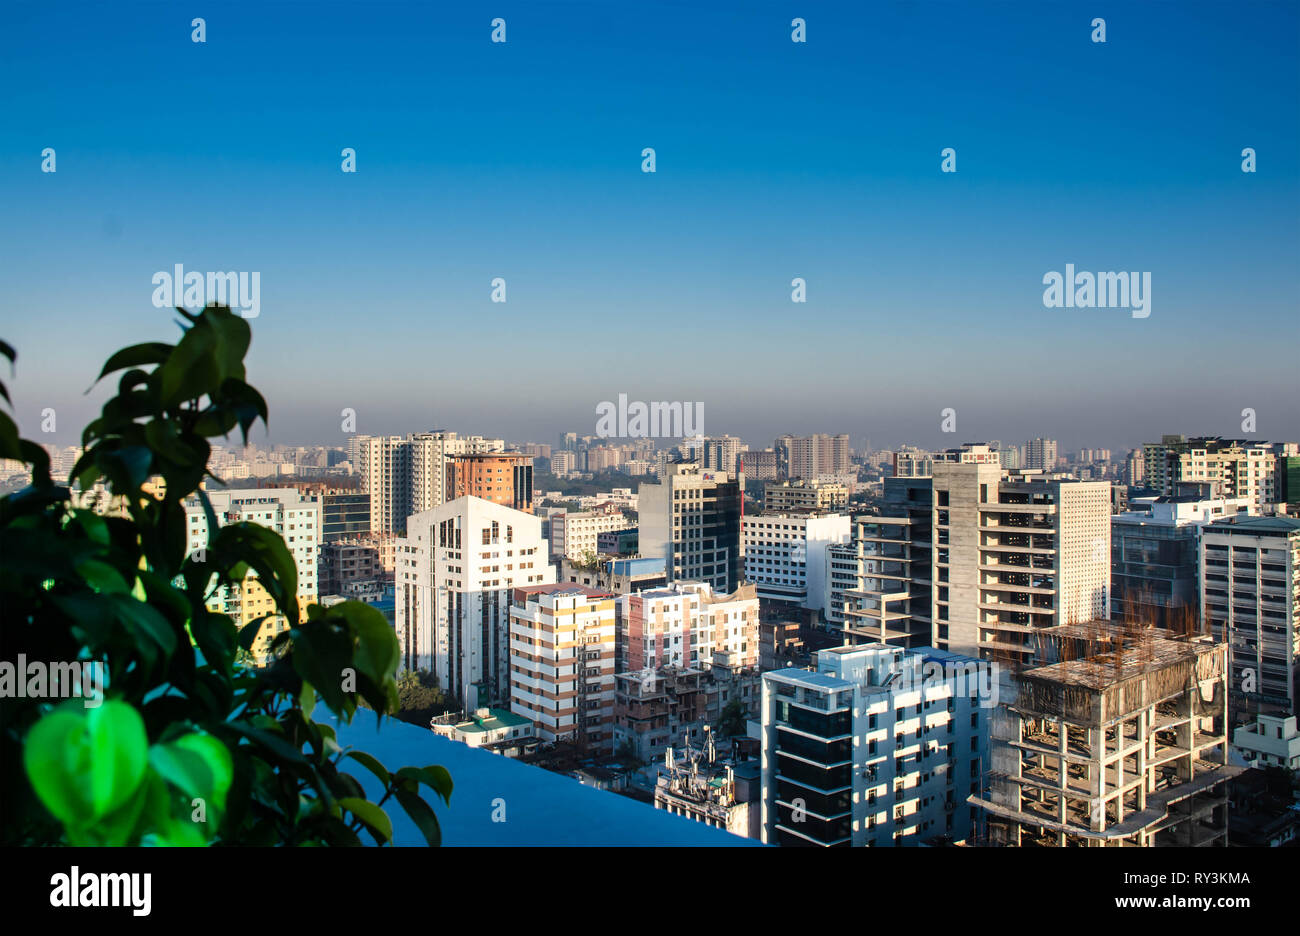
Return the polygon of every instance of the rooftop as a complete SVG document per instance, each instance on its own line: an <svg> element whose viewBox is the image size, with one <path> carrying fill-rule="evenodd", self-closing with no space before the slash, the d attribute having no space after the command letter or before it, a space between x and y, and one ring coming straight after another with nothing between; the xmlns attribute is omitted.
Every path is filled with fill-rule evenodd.
<svg viewBox="0 0 1300 936"><path fill-rule="evenodd" d="M1236 529L1248 534L1271 533L1287 534L1300 530L1300 519L1276 516L1248 516L1236 515L1217 520L1209 526L1213 532L1232 532Z"/></svg>
<svg viewBox="0 0 1300 936"><path fill-rule="evenodd" d="M475 715L466 721L456 725L457 730L466 733L473 733L488 732L505 728L520 727L531 725L531 720L506 710L493 708L488 710L488 714L485 718Z"/></svg>
<svg viewBox="0 0 1300 936"><path fill-rule="evenodd" d="M445 846L741 846L760 844L623 796L584 785L570 778L435 735L429 730L390 719L377 728L369 713L360 713L349 726L331 716L322 720L335 726L341 747L355 746L376 757L392 771L407 765L441 765L450 772L455 786L449 807L438 801L432 804L440 825ZM425 839L399 805L387 810L393 824L395 845L422 846ZM352 771L372 801L382 796L378 779L365 769Z"/></svg>

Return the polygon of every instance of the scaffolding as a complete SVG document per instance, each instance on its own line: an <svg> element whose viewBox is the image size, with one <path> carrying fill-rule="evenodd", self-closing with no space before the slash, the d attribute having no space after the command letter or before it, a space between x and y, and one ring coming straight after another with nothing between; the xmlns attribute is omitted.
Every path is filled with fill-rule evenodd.
<svg viewBox="0 0 1300 936"><path fill-rule="evenodd" d="M1228 765L1227 646L1193 634L1173 638L1169 633L1102 620L1043 629L1035 634L1035 665L1011 677L1013 701L997 710L991 724L991 761L987 797L973 796L969 801L985 811L987 844L1021 846L1225 846L1227 837L1226 781L1241 770Z"/></svg>

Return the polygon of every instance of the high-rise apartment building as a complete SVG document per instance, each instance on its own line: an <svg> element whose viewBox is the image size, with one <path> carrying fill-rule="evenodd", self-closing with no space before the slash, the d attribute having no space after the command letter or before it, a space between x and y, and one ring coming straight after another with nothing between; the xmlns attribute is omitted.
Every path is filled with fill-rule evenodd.
<svg viewBox="0 0 1300 936"><path fill-rule="evenodd" d="M547 544L541 534L541 518L472 496L458 498L408 518L406 536L397 540L396 597L396 627L403 670L430 670L447 690L456 694L465 710L509 703L509 611L512 588L555 583L555 569L549 564Z"/></svg>
<svg viewBox="0 0 1300 936"><path fill-rule="evenodd" d="M887 503L880 516L861 517L856 534L860 585L846 594L845 633L850 642L884 642L908 647L922 645L928 623L931 645L980 658L1022 658L1030 650L1025 640L1034 630L1064 621L1090 620L1108 615L1110 560L1110 484L1003 471L989 446L971 444L935 455L932 478L887 479Z"/></svg>
<svg viewBox="0 0 1300 936"><path fill-rule="evenodd" d="M828 621L842 626L847 644L884 643L912 649L933 644L932 605L933 551L933 481L928 477L904 476L884 479L884 500L880 516L857 516L849 545L829 549L830 581Z"/></svg>
<svg viewBox="0 0 1300 936"><path fill-rule="evenodd" d="M821 477L847 474L852 472L848 434L833 435L815 434L809 437L782 436L775 441L774 446L778 454L778 460L784 466L786 479L813 479Z"/></svg>
<svg viewBox="0 0 1300 936"><path fill-rule="evenodd" d="M617 601L618 623L617 650L619 672L636 672L666 666L695 669L707 669L715 665L745 667L757 665L759 646L758 633L759 601L754 587L746 586L731 594L718 594L706 583L684 583L619 596Z"/></svg>
<svg viewBox="0 0 1300 936"><path fill-rule="evenodd" d="M945 462L934 465L933 616L935 645L984 658L1024 658L1030 651L1027 639L1036 629L1109 616L1111 487L1109 482L1062 480L1010 473L1004 478L996 465Z"/></svg>
<svg viewBox="0 0 1300 936"><path fill-rule="evenodd" d="M567 450L554 450L550 458L551 473L558 477L565 477L572 473L576 470L577 460L575 453Z"/></svg>
<svg viewBox="0 0 1300 936"><path fill-rule="evenodd" d="M813 847L881 846L964 842L972 839L974 810L965 801L980 792L988 748L989 719L996 684L987 663L933 649L911 650L878 644L823 650L816 655L816 670L782 669L763 674L762 709L762 839L767 844Z"/></svg>
<svg viewBox="0 0 1300 936"><path fill-rule="evenodd" d="M411 501L409 513L413 514L429 510L456 496L453 476L453 460L458 456L503 452L505 447L503 440L474 436L463 437L454 432L441 430L433 432L417 433L409 436L411 475Z"/></svg>
<svg viewBox="0 0 1300 936"><path fill-rule="evenodd" d="M1040 438L1036 438L1027 442L1025 446L1025 468L1031 470L1051 471L1055 470L1058 458L1058 444L1056 440Z"/></svg>
<svg viewBox="0 0 1300 936"><path fill-rule="evenodd" d="M465 496L472 496L528 513L532 513L533 489L533 467L531 457L523 454L498 452L454 455L450 458L447 469L447 484L446 499L450 500Z"/></svg>
<svg viewBox="0 0 1300 936"><path fill-rule="evenodd" d="M664 473L657 483L642 483L639 487L639 541L642 555L665 558L668 581L705 581L718 591L731 592L737 588L742 572L741 516L743 512L743 476L733 476L725 472L703 469L692 463L674 463L664 466Z"/></svg>
<svg viewBox="0 0 1300 936"><path fill-rule="evenodd" d="M1200 500L1191 495L1140 500L1134 504L1135 509L1111 517L1111 617L1122 621L1129 620L1166 628L1199 622L1201 618L1199 538L1205 525L1240 512L1254 512L1253 505L1245 500Z"/></svg>
<svg viewBox="0 0 1300 936"><path fill-rule="evenodd" d="M207 495L219 526L242 522L254 523L279 533L293 558L297 574L298 614L305 619L308 606L318 600L317 555L321 526L321 503L291 487L257 489L208 491ZM275 637L287 627L287 621L277 612L273 598L258 581L256 573L250 572L239 585L219 587L207 602L208 610L229 615L237 626L243 626L267 615L270 619L261 626L251 653L258 662L264 661ZM198 497L193 497L185 502L188 554L207 548L210 533L206 512Z"/></svg>
<svg viewBox="0 0 1300 936"><path fill-rule="evenodd" d="M726 472L733 476L739 472L741 456L746 447L741 439L728 435L704 439L701 455L703 467Z"/></svg>
<svg viewBox="0 0 1300 936"><path fill-rule="evenodd" d="M615 684L615 599L611 592L563 583L514 587L510 612L509 690L511 711L532 721L537 737L546 742L573 741L583 750L612 751Z"/></svg>
<svg viewBox="0 0 1300 936"><path fill-rule="evenodd" d="M365 436L351 439L357 450L357 466L365 492L370 497L370 533L381 536L399 534L412 510L410 448L405 438L398 436L371 437Z"/></svg>
<svg viewBox="0 0 1300 936"><path fill-rule="evenodd" d="M770 511L744 517L742 527L746 581L755 584L760 598L818 611L824 608L828 579L829 545L848 543L851 536L851 518L843 514L781 513Z"/></svg>
<svg viewBox="0 0 1300 936"><path fill-rule="evenodd" d="M1146 486L1166 495L1178 493L1178 484L1204 483L1209 485L1209 496L1217 498L1247 498L1259 507L1277 500L1276 481L1277 457L1274 444L1216 437L1187 438L1180 435L1164 435L1160 443L1145 443L1142 448Z"/></svg>
<svg viewBox="0 0 1300 936"><path fill-rule="evenodd" d="M357 467L366 493L370 495L371 533L380 536L401 534L408 516L434 508L448 499L448 491L453 488L449 463L452 456L504 451L504 441L480 436L460 437L454 432L439 431L399 436L356 436L349 440L349 451L355 450Z"/></svg>
<svg viewBox="0 0 1300 936"><path fill-rule="evenodd" d="M607 532L624 531L634 524L622 511L611 505L607 505L602 509L580 512L555 509L550 516L550 554L555 560L564 557L580 561L589 556L594 557L600 554L600 535Z"/></svg>
<svg viewBox="0 0 1300 936"><path fill-rule="evenodd" d="M1200 557L1202 600L1212 636L1229 644L1230 685L1234 698L1245 704L1232 706L1237 722L1254 713L1300 714L1300 520L1287 517L1238 515L1215 521L1202 529Z"/></svg>

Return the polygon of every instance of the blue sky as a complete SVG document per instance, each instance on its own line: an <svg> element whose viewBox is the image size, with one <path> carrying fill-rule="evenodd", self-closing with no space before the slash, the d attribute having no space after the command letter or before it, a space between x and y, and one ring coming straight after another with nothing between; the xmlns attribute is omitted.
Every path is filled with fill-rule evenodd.
<svg viewBox="0 0 1300 936"><path fill-rule="evenodd" d="M941 409L956 407L959 439L1057 436L1064 447L1132 445L1166 432L1239 434L1242 408L1256 408L1260 438L1300 438L1300 309L1300 7L1297 3L559 3L204 3L8 4L0 37L0 200L7 223L0 228L0 335L20 350L13 394L21 427L38 437L41 409L55 407L59 431L41 440L72 443L105 394L82 395L109 351L133 341L175 339L172 317L151 305L153 273L172 269L261 271L262 312L254 324L250 377L271 401L271 441L343 443L339 410L352 406L361 432L402 432L441 427L549 442L563 429L594 432L596 404L618 397L705 402L705 430L765 442L779 432L850 431L855 444L952 444L939 430ZM1152 272L1152 316L1135 320L1123 309L1044 309L1042 276L1069 263L1080 270ZM790 280L807 279L808 303L790 303ZM492 304L490 280L505 277L509 302ZM807 20L808 43L790 42L792 17ZM340 172L342 148L357 149L358 173ZM956 148L958 172L940 173L942 148ZM507 19L507 43L488 41L495 16ZM1240 172L1242 148L1257 150L1258 173ZM190 42L192 17L206 18L207 43ZM657 173L641 173L641 149L656 148ZM1106 18L1107 43L1090 41L1092 18ZM58 172L40 172L43 148L56 148Z"/></svg>

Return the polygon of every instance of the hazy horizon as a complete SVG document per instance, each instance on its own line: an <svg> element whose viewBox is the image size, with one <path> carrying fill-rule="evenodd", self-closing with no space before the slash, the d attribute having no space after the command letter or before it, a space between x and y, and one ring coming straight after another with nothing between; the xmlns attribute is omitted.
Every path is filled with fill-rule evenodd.
<svg viewBox="0 0 1300 936"><path fill-rule="evenodd" d="M594 435L596 404L614 399L703 401L705 435L733 434L764 448L779 434L849 433L853 446L947 448L967 440L1057 438L1063 453L1088 446L1121 452L1167 433L1300 440L1296 297L1300 294L1300 138L1297 69L1300 21L1295 5L895 4L861 7L748 3L701 11L681 2L617 8L581 3L410 9L394 6L219 4L207 10L163 6L21 5L7 11L0 58L8 130L0 142L0 200L6 207L0 336L20 353L10 388L20 429L36 441L74 445L114 383L83 394L112 350L142 341L176 341L175 314L151 304L156 271L258 271L262 288L248 372L271 406L269 443L345 445L340 412L353 408L362 434L403 434L432 428L552 444L563 430ZM1136 319L1124 308L1045 308L1043 277L1070 264L1082 271L1149 271L1151 316ZM791 17L806 17L808 42L791 43ZM508 42L489 42L495 16L508 20ZM191 42L190 19L206 16L206 43ZM1090 41L1092 17L1107 18L1107 42ZM508 302L491 302L493 278L507 280ZM793 278L806 279L807 303L791 303ZM1241 172L1243 148L1257 151L1258 172ZM940 172L943 148L955 148L957 172ZM342 149L355 148L357 173L341 172ZM656 173L641 172L643 147L656 149ZM1241 432L1242 409L1257 411L1256 433ZM57 173L41 172L44 148L57 151ZM939 431L947 407L956 409L956 433ZM41 432L43 410L57 413L56 432Z"/></svg>

